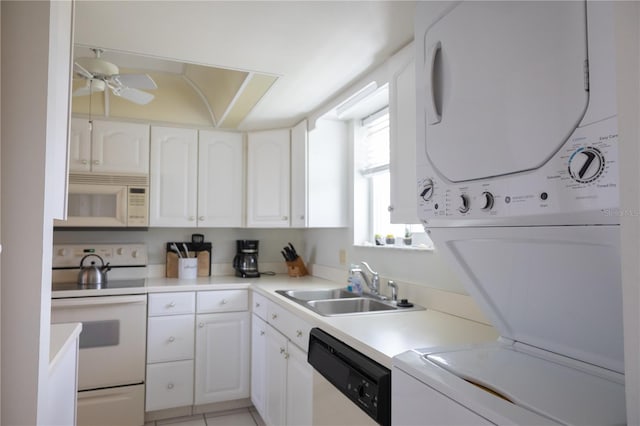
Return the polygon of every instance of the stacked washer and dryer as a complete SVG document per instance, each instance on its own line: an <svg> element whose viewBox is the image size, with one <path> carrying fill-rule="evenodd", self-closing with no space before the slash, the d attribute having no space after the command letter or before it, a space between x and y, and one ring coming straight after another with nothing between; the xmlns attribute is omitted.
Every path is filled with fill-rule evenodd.
<svg viewBox="0 0 640 426"><path fill-rule="evenodd" d="M416 43L417 89L417 164L419 215L439 251L450 264L501 336L496 342L482 346L451 348L419 348L394 357L392 379L392 417L394 425L549 424L600 425L625 424L624 363L620 258L617 132L613 6L610 2L471 2L450 3L435 16L433 3L417 3Z"/></svg>

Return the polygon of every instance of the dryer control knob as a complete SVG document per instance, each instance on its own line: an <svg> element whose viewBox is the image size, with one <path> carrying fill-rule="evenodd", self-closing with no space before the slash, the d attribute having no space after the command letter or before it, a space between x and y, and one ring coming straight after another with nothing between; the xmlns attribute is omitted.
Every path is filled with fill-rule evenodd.
<svg viewBox="0 0 640 426"><path fill-rule="evenodd" d="M594 147L582 147L575 151L570 157L568 163L568 170L570 175L576 182L583 183L589 183L594 181L601 175L604 170L605 164L604 156L600 150Z"/></svg>
<svg viewBox="0 0 640 426"><path fill-rule="evenodd" d="M434 185L432 180L430 179L426 179L422 184L422 189L419 195L423 200L427 201L432 197L433 193Z"/></svg>
<svg viewBox="0 0 640 426"><path fill-rule="evenodd" d="M484 211L489 211L493 208L494 204L494 197L492 193L487 191L483 192L481 197L483 201L483 205L480 209Z"/></svg>
<svg viewBox="0 0 640 426"><path fill-rule="evenodd" d="M470 203L468 195L464 194L463 193L460 197L461 199L461 203L458 209L460 213L464 214L468 212L470 209Z"/></svg>

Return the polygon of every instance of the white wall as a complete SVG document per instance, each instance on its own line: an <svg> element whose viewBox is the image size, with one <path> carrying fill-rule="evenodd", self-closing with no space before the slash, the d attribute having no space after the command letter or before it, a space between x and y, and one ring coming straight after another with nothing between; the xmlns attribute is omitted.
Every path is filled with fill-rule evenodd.
<svg viewBox="0 0 640 426"><path fill-rule="evenodd" d="M2 425L36 425L46 412L47 385L49 356L50 296L50 265L51 253L52 223L45 220L45 186L46 134L49 31L49 2L22 2L2 1L1 6L2 53L1 146L1 227L3 251L1 315L2 347L1 371L2 381Z"/></svg>
<svg viewBox="0 0 640 426"><path fill-rule="evenodd" d="M621 205L623 214L621 218L621 227L623 294L625 353L625 365L627 408L627 423L631 425L640 425L640 292L638 283L640 283L640 205L640 133L638 127L640 119L640 4L636 2L619 2L616 8L617 67L619 122L621 189Z"/></svg>

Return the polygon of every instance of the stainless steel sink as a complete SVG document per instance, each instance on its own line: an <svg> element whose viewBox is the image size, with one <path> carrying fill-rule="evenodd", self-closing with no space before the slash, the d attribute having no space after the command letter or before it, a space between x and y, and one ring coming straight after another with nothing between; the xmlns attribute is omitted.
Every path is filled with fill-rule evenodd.
<svg viewBox="0 0 640 426"><path fill-rule="evenodd" d="M400 312L424 310L421 306L415 305L411 307L398 307L396 303L385 299L384 297L366 293L361 296L348 291L344 289L320 289L316 290L278 290L275 292L295 302L312 311L324 316L355 315L371 313Z"/></svg>
<svg viewBox="0 0 640 426"><path fill-rule="evenodd" d="M398 310L397 306L372 299L366 298L353 298L349 299L321 300L310 301L306 303L311 307L309 308L322 315L327 316L344 314Z"/></svg>
<svg viewBox="0 0 640 426"><path fill-rule="evenodd" d="M322 300L332 299L353 298L359 297L358 295L343 289L320 289L316 290L278 290L275 292L293 300L305 301Z"/></svg>

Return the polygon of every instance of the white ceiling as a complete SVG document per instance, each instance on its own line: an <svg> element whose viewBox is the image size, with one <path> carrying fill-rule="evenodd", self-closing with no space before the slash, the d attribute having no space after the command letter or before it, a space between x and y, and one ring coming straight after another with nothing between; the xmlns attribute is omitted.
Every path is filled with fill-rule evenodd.
<svg viewBox="0 0 640 426"><path fill-rule="evenodd" d="M292 126L366 73L377 67L388 57L412 40L415 2L394 1L123 1L77 1L75 43L165 59L277 75L279 79L241 125L242 130Z"/></svg>

